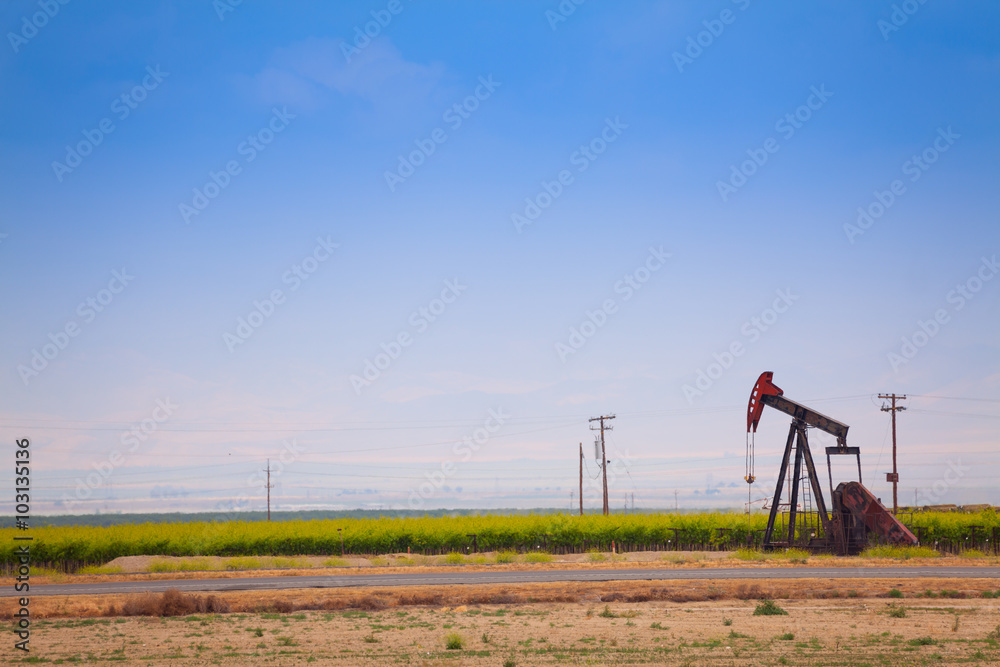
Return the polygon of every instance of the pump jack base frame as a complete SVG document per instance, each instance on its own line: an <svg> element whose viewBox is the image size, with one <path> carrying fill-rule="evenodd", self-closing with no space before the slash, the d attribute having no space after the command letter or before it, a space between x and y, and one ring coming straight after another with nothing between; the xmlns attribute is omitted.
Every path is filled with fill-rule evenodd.
<svg viewBox="0 0 1000 667"><path fill-rule="evenodd" d="M763 540L763 549L768 550L794 546L827 551L836 546L838 552L845 552L841 546L843 529L840 525L839 516L830 517L808 443L807 424L802 419L794 418L790 426ZM824 537L811 536L809 540L796 543L795 536L799 487L801 483L801 470L804 461L810 486L813 491L816 507ZM774 539L775 523L780 505L783 488L793 445L796 449L792 472L791 495L788 505L789 518L787 528L787 538L783 541ZM829 481L832 501L833 493L831 455L856 455L858 469L858 482L861 483L860 447L835 446L826 448Z"/></svg>

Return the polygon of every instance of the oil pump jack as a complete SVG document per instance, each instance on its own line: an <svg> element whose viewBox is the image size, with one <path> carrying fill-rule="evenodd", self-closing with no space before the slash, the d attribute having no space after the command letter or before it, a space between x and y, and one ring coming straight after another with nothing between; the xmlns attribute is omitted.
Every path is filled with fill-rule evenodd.
<svg viewBox="0 0 1000 667"><path fill-rule="evenodd" d="M772 382L773 372L764 372L759 377L750 396L747 414L747 483L753 484L753 438L765 406L770 406L792 417L763 540L765 550L798 545L813 549L835 551L842 555L858 553L872 541L902 545L917 545L918 541L911 531L896 519L861 482L860 448L847 446L848 426L783 396L783 391ZM835 436L837 445L826 449L832 508L832 514L828 512L808 442L807 428L815 428ZM796 526L800 487L805 488L800 474L804 463L806 469L809 489L815 502L822 534L801 535L796 541ZM834 490L830 457L836 455L853 455L858 460L858 482L841 482ZM793 446L795 450L789 501L787 535L784 539L775 537L775 524Z"/></svg>

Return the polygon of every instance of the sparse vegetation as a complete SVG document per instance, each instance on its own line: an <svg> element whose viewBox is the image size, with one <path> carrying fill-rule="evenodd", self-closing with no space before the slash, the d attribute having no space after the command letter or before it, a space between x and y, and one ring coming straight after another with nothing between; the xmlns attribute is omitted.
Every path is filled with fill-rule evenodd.
<svg viewBox="0 0 1000 667"><path fill-rule="evenodd" d="M455 632L450 632L445 637L445 647L449 650L462 650L464 641L461 635Z"/></svg>
<svg viewBox="0 0 1000 667"><path fill-rule="evenodd" d="M939 552L933 548L924 546L912 547L907 547L887 545L870 546L862 552L861 556L865 558L876 558L902 560L908 560L914 558L936 558L942 556Z"/></svg>
<svg viewBox="0 0 1000 667"><path fill-rule="evenodd" d="M756 607L753 614L755 616L788 615L788 612L769 599L762 599Z"/></svg>
<svg viewBox="0 0 1000 667"><path fill-rule="evenodd" d="M900 605L890 604L886 612L887 615L893 618L905 618L907 615L905 606Z"/></svg>
<svg viewBox="0 0 1000 667"><path fill-rule="evenodd" d="M551 554L544 552L537 551L525 554L524 560L528 563L547 563L553 561L553 557Z"/></svg>

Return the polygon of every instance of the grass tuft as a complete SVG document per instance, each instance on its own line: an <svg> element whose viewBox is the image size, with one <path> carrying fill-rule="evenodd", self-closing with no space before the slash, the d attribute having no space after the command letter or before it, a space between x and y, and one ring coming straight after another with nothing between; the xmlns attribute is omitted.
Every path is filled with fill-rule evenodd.
<svg viewBox="0 0 1000 667"><path fill-rule="evenodd" d="M553 561L553 556L547 552L530 552L525 555L525 562L530 563L547 563Z"/></svg>
<svg viewBox="0 0 1000 667"><path fill-rule="evenodd" d="M753 613L754 616L788 615L788 612L769 599L762 599L756 607Z"/></svg>
<svg viewBox="0 0 1000 667"><path fill-rule="evenodd" d="M907 616L905 607L901 605L890 604L887 611L887 615L893 618L904 618Z"/></svg>
<svg viewBox="0 0 1000 667"><path fill-rule="evenodd" d="M887 545L878 545L866 548L861 554L861 558L877 558L903 560L908 560L912 558L936 558L942 556L939 552L933 548L924 546L912 547L907 547Z"/></svg>
<svg viewBox="0 0 1000 667"><path fill-rule="evenodd" d="M463 647L464 641L461 635L455 632L450 632L445 637L445 646L447 650L461 650Z"/></svg>

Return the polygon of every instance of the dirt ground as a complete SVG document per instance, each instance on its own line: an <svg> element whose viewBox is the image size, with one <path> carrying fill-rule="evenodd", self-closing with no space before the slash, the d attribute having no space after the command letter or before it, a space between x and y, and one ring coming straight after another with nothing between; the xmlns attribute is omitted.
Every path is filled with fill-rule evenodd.
<svg viewBox="0 0 1000 667"><path fill-rule="evenodd" d="M649 664L732 665L997 664L1000 660L1000 611L992 599L927 600L874 598L778 600L787 615L754 616L755 600L721 600L705 602L601 602L583 595L579 602L458 605L413 605L364 610L239 613L154 618L146 617L36 620L32 630L31 659L53 663L125 661L143 665L289 665L307 662L353 665L442 665ZM3 648L5 662L17 660L9 645ZM902 617L888 615L891 609L904 609Z"/></svg>
<svg viewBox="0 0 1000 667"><path fill-rule="evenodd" d="M845 665L1000 664L1000 583L995 579L801 579L781 580L704 580L544 583L508 585L239 591L210 594L176 594L180 607L167 605L160 594L32 597L31 653L13 649L13 635L0 649L0 662L124 662L146 665L217 665L327 663L351 665L489 665L596 664ZM370 559L352 557L332 568L324 557L296 557L294 568L228 571L211 559L196 559L201 571L147 572L154 561L189 568L193 560L141 556L119 559L107 565L121 567L122 574L32 576L32 584L319 574L332 575L446 571L596 569L635 567L674 569L827 566L858 567L904 565L997 565L997 559L937 558L902 561L848 558L769 559L764 562L744 562L724 553L644 553L558 556L550 563L470 563L445 566L443 557L410 557L400 554ZM773 599L788 615L754 616L761 599ZM8 618L16 609L13 597L0 598L0 614Z"/></svg>
<svg viewBox="0 0 1000 667"><path fill-rule="evenodd" d="M934 558L913 558L906 561L852 557L812 556L801 561L777 557L761 561L746 561L735 558L731 552L673 552L633 552L625 554L598 554L599 560L595 560L595 554L571 554L554 556L552 562L496 564L496 553L477 554L483 563L467 562L461 565L448 565L444 556L410 556L404 553L369 558L353 556L344 557L336 567L323 565L331 559L326 556L302 556L274 559L283 562L294 562L295 566L284 565L268 569L238 570L225 570L225 558L216 557L131 556L118 558L106 564L107 568L120 568L121 572L114 574L57 574L33 575L32 581L40 585L58 583L86 583L175 579L263 577L271 576L372 574L406 572L453 572L458 568L468 571L643 568L679 569L712 567L741 568L819 566L823 567L960 566L967 567L1000 565L1000 559L994 556L983 558L942 557ZM156 564L165 565L173 571L150 572L149 567ZM260 557L266 566L267 557Z"/></svg>
<svg viewBox="0 0 1000 667"><path fill-rule="evenodd" d="M137 596L37 597L32 600L31 654L15 653L12 640L0 649L0 662L122 662L145 665L264 664L285 665L311 662L353 665L483 665L602 664L841 665L1000 664L1000 598L994 598L1000 584L996 579L913 579L845 580L772 580L555 583L496 586L466 586L228 592L215 595L232 612L161 617L120 615ZM754 616L761 598L773 599L788 615ZM10 598L0 601L0 613L11 614Z"/></svg>

